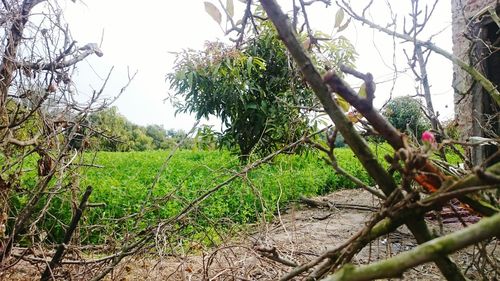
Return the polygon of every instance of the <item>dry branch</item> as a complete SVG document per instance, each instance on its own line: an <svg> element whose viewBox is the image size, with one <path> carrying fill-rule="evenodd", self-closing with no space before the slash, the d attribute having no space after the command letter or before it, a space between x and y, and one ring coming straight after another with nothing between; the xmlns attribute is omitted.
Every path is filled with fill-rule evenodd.
<svg viewBox="0 0 500 281"><path fill-rule="evenodd" d="M254 251L255 250L263 255L269 259L285 265L290 267L294 267L298 266L298 264L294 262L284 258L280 256L275 247L267 247L260 245L254 247Z"/></svg>
<svg viewBox="0 0 500 281"><path fill-rule="evenodd" d="M86 208L86 204L90 195L92 191L92 187L88 186L86 190L82 197L79 207L77 208L62 242L57 248L55 253L51 261L47 265L45 270L42 275L40 280L43 281L49 280L52 274L53 269L59 265L64 254L66 248L71 239L85 208Z"/></svg>
<svg viewBox="0 0 500 281"><path fill-rule="evenodd" d="M433 240L420 245L413 249L388 259L368 265L356 267L352 265L346 265L336 273L322 280L329 281L370 280L384 278L400 277L403 272L412 267L428 262L432 261L438 257L436 256L449 254L466 247L492 237L500 235L500 213L488 218L484 218L479 222L467 228Z"/></svg>
<svg viewBox="0 0 500 281"><path fill-rule="evenodd" d="M406 148L403 136L373 108L370 100L360 98L340 77L331 72L322 80L318 72L298 41L287 17L281 10L276 1L271 0L260 2L275 26L281 38L316 95L324 106L325 110L344 137L346 142L353 151L369 174L388 197L396 191L396 200L400 199L394 180L381 166L371 152L366 143L356 131L332 98L330 91L326 87L325 82L330 87L331 91L339 94L367 118L370 122L395 149ZM338 250L334 252L327 252L314 261L296 268L280 280L288 280L327 259L315 272L313 279L318 277L345 260L350 260L356 251L354 250L348 252L344 259L338 261ZM433 238L422 217L415 215L404 220L418 242L423 243ZM436 263L445 277L451 280L466 280L456 265L447 256L440 255L434 258ZM427 162L428 169L435 168ZM359 251L362 247L354 247ZM372 75L366 75L369 79ZM433 173L437 169L431 169Z"/></svg>
<svg viewBox="0 0 500 281"><path fill-rule="evenodd" d="M300 197L300 201L305 204L312 207L322 207L332 209L336 208L343 209L348 209L364 211L376 211L379 209L378 208L365 205L354 204L350 204L336 203L331 201L325 200L321 201L308 198L304 197Z"/></svg>
<svg viewBox="0 0 500 281"><path fill-rule="evenodd" d="M148 228L140 232L141 236L138 241L130 245L124 245L121 250L121 254L116 256L111 263L96 276L91 281L101 280L103 278L124 258L135 253L144 247L149 242L155 239L158 234L168 228L173 228L174 225L183 219L205 200L213 194L226 186L233 181L245 175L250 171L258 167L263 164L267 163L273 159L278 155L305 142L306 139L330 129L327 127L316 132L306 136L260 159L243 167L239 172L235 173L229 178L218 184L187 204L176 216L161 221L156 225Z"/></svg>
<svg viewBox="0 0 500 281"><path fill-rule="evenodd" d="M346 142L354 152L368 173L383 190L387 194L398 188L392 178L379 163L363 138L358 133L351 122L347 118L336 102L332 98L331 94L318 71L298 40L293 31L287 16L280 9L276 1L271 0L261 2L265 10L277 29L278 33L298 65L305 78L321 102L325 110L337 128L343 136Z"/></svg>
<svg viewBox="0 0 500 281"><path fill-rule="evenodd" d="M486 90L496 103L500 106L500 94L495 85L477 70L474 67L463 61L449 52L435 45L429 41L421 41L407 34L400 33L381 26L354 12L350 6L343 0L344 5L342 8L353 18L369 26L369 27L398 38L408 42L413 42L417 46L421 46L431 50L436 53L446 58L461 68L465 71Z"/></svg>

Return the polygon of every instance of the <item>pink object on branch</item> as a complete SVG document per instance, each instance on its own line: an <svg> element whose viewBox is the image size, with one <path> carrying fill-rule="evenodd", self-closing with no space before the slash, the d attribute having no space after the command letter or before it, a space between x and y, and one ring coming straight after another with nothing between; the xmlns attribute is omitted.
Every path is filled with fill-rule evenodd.
<svg viewBox="0 0 500 281"><path fill-rule="evenodd" d="M422 134L422 140L423 142L434 143L436 142L434 135L429 131L424 131Z"/></svg>
<svg viewBox="0 0 500 281"><path fill-rule="evenodd" d="M433 133L429 131L424 131L421 138L423 143L427 150L432 149L434 150L437 149L437 143L435 137Z"/></svg>

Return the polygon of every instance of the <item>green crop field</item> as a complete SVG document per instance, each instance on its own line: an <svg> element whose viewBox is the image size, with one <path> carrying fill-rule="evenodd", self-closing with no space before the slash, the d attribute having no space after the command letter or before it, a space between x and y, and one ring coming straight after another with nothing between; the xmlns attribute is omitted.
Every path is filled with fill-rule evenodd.
<svg viewBox="0 0 500 281"><path fill-rule="evenodd" d="M170 151L125 152L101 152L84 155L84 163L100 167L84 167L81 178L77 179L81 192L88 186L94 187L89 202L97 205L86 210L84 215L85 225L94 225L90 228L80 229L86 243L101 243L103 238L111 233L119 238L130 230L155 225L159 220L173 218L192 201L223 182L242 169L237 157L226 151L199 151L183 150L175 153L173 157L167 162L164 170L160 172L162 166L169 155ZM204 200L189 216L190 223L201 225L222 221L241 225L254 222L260 218L270 218L279 208L303 195L308 196L320 195L342 188L354 188L354 184L343 177L338 175L324 162L319 154L309 152L298 155L280 155L270 163L266 163L231 182ZM59 225L69 222L72 216L70 198L56 196L53 200L53 207L44 219L44 227L48 233L50 240L57 241L64 233L64 229ZM349 148L341 148L336 150L337 159L344 169L368 184L373 184ZM372 146L380 159L391 150L386 145ZM24 184L29 186L36 175L36 171L26 172ZM19 207L27 199L20 196L16 201ZM64 181L77 181L74 177ZM157 182L153 185L157 176Z"/></svg>
<svg viewBox="0 0 500 281"><path fill-rule="evenodd" d="M87 213L87 218L95 223L99 221L106 222L140 212L143 207L155 209L147 214L142 223L152 223L158 219L165 219L174 216L191 201L223 182L241 169L238 159L226 151L190 151L186 150L177 152L167 165L164 171L159 174L158 181L153 188L153 183L170 151L160 151L116 153L98 152L93 162L104 168L90 168L86 170L80 184L82 187L90 185L95 189L90 200L93 203L104 203L104 206L90 209ZM242 224L256 221L260 215L268 216L274 213L278 207L303 195L308 196L322 194L340 188L355 187L343 177L334 174L332 169L326 165L319 155L310 153L301 155L286 155L277 157L273 163L266 164L231 182L201 203L194 219L201 224L222 219ZM367 182L367 176L349 149L338 149L339 162L348 162L346 169ZM135 220L120 221L121 227L133 227ZM60 217L64 216L70 219L68 207L62 207ZM98 239L99 235L88 235L94 239ZM160 208L154 208L155 204L161 204ZM109 222L103 225L109 228ZM95 234L101 232L94 230Z"/></svg>

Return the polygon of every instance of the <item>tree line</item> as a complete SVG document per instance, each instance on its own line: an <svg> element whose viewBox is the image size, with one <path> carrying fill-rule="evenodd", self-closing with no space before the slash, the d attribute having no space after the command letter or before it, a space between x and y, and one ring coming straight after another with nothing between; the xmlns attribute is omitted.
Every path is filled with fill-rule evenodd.
<svg viewBox="0 0 500 281"><path fill-rule="evenodd" d="M89 149L97 151L111 151L116 152L139 151L170 149L174 147L184 139L180 147L182 149L198 149L207 150L220 148L233 149L237 148L235 144L227 142L224 132L220 133L213 130L211 126L205 125L198 128L195 134L191 137L185 130L165 129L163 125L153 124L143 126L135 124L122 115L116 106L114 106L89 115L88 120L88 127L92 129L84 143L89 147ZM430 123L424 116L421 109L421 104L418 99L408 96L396 97L387 104L386 109L382 112L391 124L400 130L415 136L420 136L422 132L430 128ZM340 134L336 142L338 147L344 146L343 138Z"/></svg>
<svg viewBox="0 0 500 281"><path fill-rule="evenodd" d="M204 149L213 148L215 146L209 136L212 131L209 127L202 127L197 135L191 137L183 130L169 129L165 129L163 125L154 124L143 126L135 124L119 113L118 108L114 106L92 114L88 118L89 128L92 128L88 138L85 142L91 150L102 151L114 151L118 152L155 150L164 149L170 149L174 147L184 138L180 148L191 149L198 147Z"/></svg>

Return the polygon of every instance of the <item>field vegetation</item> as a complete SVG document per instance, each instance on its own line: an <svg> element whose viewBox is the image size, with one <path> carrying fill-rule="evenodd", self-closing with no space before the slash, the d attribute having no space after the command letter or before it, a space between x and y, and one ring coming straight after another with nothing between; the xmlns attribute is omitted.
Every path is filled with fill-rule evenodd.
<svg viewBox="0 0 500 281"><path fill-rule="evenodd" d="M120 152L105 152L87 153L82 160L86 163L79 182L80 186L93 186L93 192L89 202L91 206L84 215L84 219L92 228L82 229L82 243L103 244L111 233L123 235L128 229L143 227L147 224L174 216L187 204L211 188L233 175L241 166L239 158L226 150L185 150L178 151L168 160L165 170L160 172L160 169L170 154L170 150ZM325 194L341 188L356 188L355 184L343 176L334 173L317 152L306 152L300 155L280 155L271 163L265 164L258 169L249 172L214 194L199 206L195 220L197 225L207 226L213 221L224 220L229 226L235 223L241 225L255 222L259 219L269 219L281 208L303 196L311 196ZM72 216L71 197L57 197L43 223L48 241L60 241L65 233L60 222L69 222ZM342 148L335 151L338 159L349 173L366 182L372 182L349 148ZM36 170L28 170L23 177L23 184L28 190L35 187ZM374 145L381 159L392 150L384 144ZM142 208L155 210L146 214L140 226L136 225L134 216L138 216ZM24 193L14 200L16 208L24 203L28 193ZM188 229L191 234L196 234L196 230ZM163 205L158 209L154 206L159 204Z"/></svg>
<svg viewBox="0 0 500 281"><path fill-rule="evenodd" d="M432 261L447 280L465 280L473 269L485 280L498 280L498 244L500 216L500 160L498 118L486 115L500 111L500 94L495 84L479 71L472 57L464 59L439 48L421 34L435 8L412 0L410 12L402 14L402 22L377 23L366 17L375 4L372 0L363 8L351 6L348 1L335 1L336 10L331 34L315 30L307 11L316 2L332 5L331 1L297 1L287 15L275 1L208 1L203 2L207 14L222 27L232 44L207 43L207 50L183 50L176 53L175 67L165 73L171 89L168 98L177 111L194 114L198 119L189 132L170 130L158 125L138 126L128 121L113 104L135 78L132 72L115 96L104 91L113 69L84 95L73 75L88 57L104 55L98 43L79 44L67 27L60 0L2 0L0 28L2 32L0 83L0 279L13 280L12 276L27 275L39 280L101 280L114 274L120 262L145 257L161 262L166 256L185 261L190 254L196 254L203 264L203 280L256 280L254 275L232 271L242 266L227 263L251 255L256 259L247 265L271 264L272 274L263 280L366 280L399 277L406 270ZM217 256L220 248L233 249L232 241L243 236L240 229L279 216L280 227L284 227L281 214L301 197L327 194L338 189L360 187L380 202L366 208L373 214L349 225L349 237L340 243L315 240L322 248L309 250L307 259L293 260L297 247L292 243L280 250L271 239L259 239L243 246L245 253ZM471 100L465 95L480 93L482 104L492 103L492 109L478 114L479 129L465 132L460 119L443 127L433 106L426 64L432 52L449 59L475 82L459 101ZM405 44L404 54L415 81L416 97L395 97L405 94L394 87L401 72L395 68L391 93L376 86L388 82L358 66L353 45L342 33L353 21L389 35L395 46ZM356 255L392 234L399 234L402 226L415 241L415 247L395 256L390 253L382 260L361 262ZM431 212L437 217L448 207L465 228L450 233L430 228L426 219ZM449 258L452 253L473 245L468 267ZM476 214L484 217L477 223L468 226L455 206L463 209L465 215ZM217 117L222 127L198 126L201 117ZM464 38L483 44L487 41L464 29ZM497 23L495 9L483 9L483 19L489 17ZM390 96L383 107L376 108L375 97ZM488 54L477 62L498 63L498 58ZM496 34L489 45L482 49L498 50ZM240 5L241 18L235 14L235 3ZM287 268L277 273L275 263ZM182 274L194 271L178 267ZM392 6L383 7L393 15Z"/></svg>

